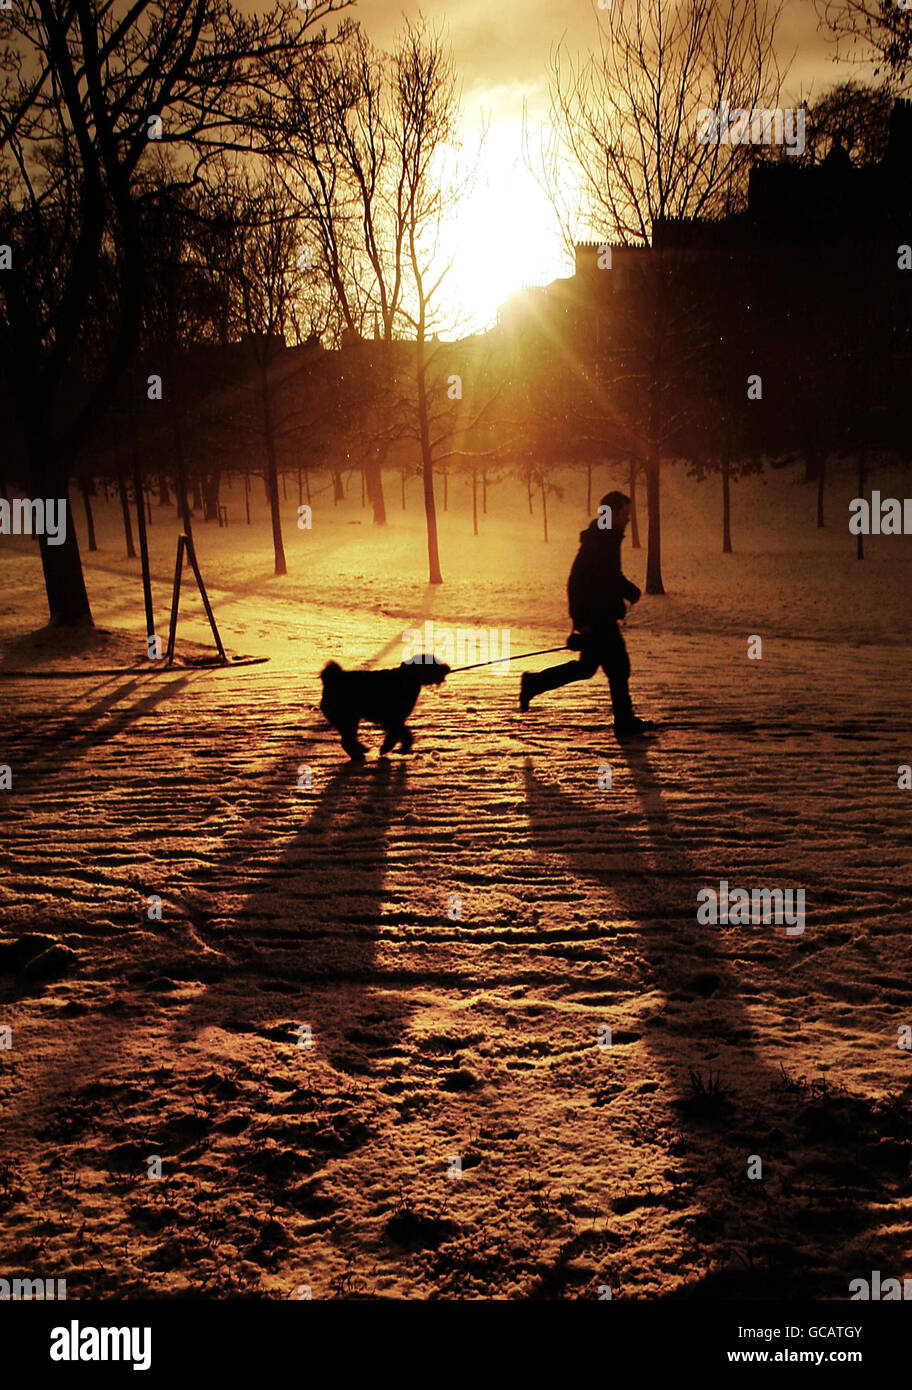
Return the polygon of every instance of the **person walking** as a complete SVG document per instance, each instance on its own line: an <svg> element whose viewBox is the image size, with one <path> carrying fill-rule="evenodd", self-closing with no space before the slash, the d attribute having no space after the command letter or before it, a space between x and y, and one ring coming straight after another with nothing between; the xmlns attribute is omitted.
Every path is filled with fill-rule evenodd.
<svg viewBox="0 0 912 1390"><path fill-rule="evenodd" d="M618 623L626 614L625 602L634 605L642 595L640 589L622 574L620 548L630 515L630 497L619 491L608 492L601 500L598 515L580 535L580 548L573 563L567 585L570 616L574 629L567 646L579 652L579 658L536 673L522 673L520 688L520 711L526 714L533 699L546 692L580 680L590 679L601 666L608 679L612 703L614 734L621 744L655 729L654 723L635 716L629 691L630 661Z"/></svg>

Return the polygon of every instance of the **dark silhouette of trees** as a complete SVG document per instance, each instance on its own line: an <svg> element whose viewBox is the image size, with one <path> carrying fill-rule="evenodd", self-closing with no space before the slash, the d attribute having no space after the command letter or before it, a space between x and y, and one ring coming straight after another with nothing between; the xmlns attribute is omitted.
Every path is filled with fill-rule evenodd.
<svg viewBox="0 0 912 1390"><path fill-rule="evenodd" d="M773 40L781 6L764 0L616 0L599 22L597 51L575 61L562 43L553 55L551 93L554 138L545 153L545 174L556 202L560 202L558 182L568 161L582 182L586 222L604 242L626 247L650 245L657 225L670 219L723 217L744 203L751 152L748 146L698 141L700 109L718 109L724 100L742 108L775 106L780 80ZM636 423L649 510L646 592L664 593L661 566L660 468L665 444L677 427L663 413L674 394L670 358L680 355L669 336L686 331L671 299L673 268L667 258L648 258L637 271L635 316L624 321L636 325L639 341L637 374L642 411Z"/></svg>
<svg viewBox="0 0 912 1390"><path fill-rule="evenodd" d="M836 84L807 106L805 151L796 157L782 152L780 158L800 164L818 164L827 157L838 143L845 151L853 165L868 165L882 159L886 152L894 97L887 86L870 86L850 81Z"/></svg>
<svg viewBox="0 0 912 1390"><path fill-rule="evenodd" d="M439 295L447 267L439 269L439 235L442 216L458 192L443 168L442 156L457 144L458 93L452 58L439 37L422 21L406 25L391 53L381 53L356 28L348 32L344 43L304 70L284 69L268 103L274 155L301 204L317 268L330 284L346 332L364 337L374 332L384 347L373 354L373 377L366 385L374 403L376 442L364 463L377 522L385 520L381 467L392 441L401 437L404 409L416 438L420 461L427 530L429 582L442 583L436 515L433 421L436 337L443 324ZM414 345L407 392L394 345L404 339Z"/></svg>
<svg viewBox="0 0 912 1390"><path fill-rule="evenodd" d="M828 30L834 41L837 57L843 61L873 63L876 76L882 73L902 85L906 84L912 58L912 12L901 3L890 0L815 0L821 27Z"/></svg>
<svg viewBox="0 0 912 1390"><path fill-rule="evenodd" d="M187 183L215 149L257 147L256 94L264 63L304 62L315 42L305 31L340 5L340 0L315 0L306 11L286 2L268 13L242 15L226 0L24 0L0 14L0 240L11 247L12 268L0 275L0 360L15 421L14 444L21 481L35 495L66 497L77 456L136 347L146 289L145 251L140 210L144 170L156 151L169 146L175 156L175 178ZM68 525L65 545L40 544L51 621L71 624L92 623L75 530Z"/></svg>

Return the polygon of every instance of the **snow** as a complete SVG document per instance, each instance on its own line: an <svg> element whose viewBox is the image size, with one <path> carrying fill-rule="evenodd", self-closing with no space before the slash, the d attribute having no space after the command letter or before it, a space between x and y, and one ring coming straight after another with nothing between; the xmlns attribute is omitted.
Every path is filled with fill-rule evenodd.
<svg viewBox="0 0 912 1390"><path fill-rule="evenodd" d="M351 766L317 710L321 664L394 666L407 626L509 626L513 653L559 644L567 634L564 581L585 516L585 478L561 475L546 546L521 488L498 483L474 539L465 483L453 479L440 533L445 586L427 588L418 483L401 513L396 478L388 486L389 528L378 533L353 495L339 507L315 497L313 532L297 532L292 478L285 507L289 576L273 578L264 501L246 528L241 484L228 493L229 528L195 524L197 551L227 648L271 659L236 671L90 671L145 663L139 563L123 559L117 502L97 503L100 552L84 559L97 624L111 632L78 651L52 633L33 654L27 636L43 603L38 560L28 539L1 540L0 670L83 664L74 680L2 679L5 761L14 779L2 796L0 1026L12 1027L12 1050L0 1052L2 1273L66 1277L69 1298L245 1293L271 1297L547 1298L660 1295L846 1298L851 1278L910 1275L910 1055L896 1044L909 1015L910 806L896 769L912 759L909 701L910 538L870 537L859 565L847 527L852 478L832 480L825 532L814 529L815 493L786 473L734 485L734 556L720 555L718 486L668 473L664 511L667 598L644 598L626 624L636 708L664 726L646 748L615 745L603 677L544 696L524 718L515 708L519 673L468 672L423 693L413 718L415 754ZM807 929L697 925L697 891L726 879L734 886L806 889ZM173 510L152 507L156 615L165 626L177 527ZM10 952L29 933L20 955L60 942L77 953L46 979ZM186 588L178 651L210 645L199 599ZM642 584L646 555L626 542L625 570ZM748 635L763 636L763 660L747 660ZM905 481L883 475L881 492L902 497ZM752 1155L762 1158L762 1180L747 1178Z"/></svg>

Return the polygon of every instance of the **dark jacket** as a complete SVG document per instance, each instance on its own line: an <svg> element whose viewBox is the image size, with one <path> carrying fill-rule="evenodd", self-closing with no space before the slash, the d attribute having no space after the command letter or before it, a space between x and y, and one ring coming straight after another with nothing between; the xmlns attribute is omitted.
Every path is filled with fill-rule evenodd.
<svg viewBox="0 0 912 1390"><path fill-rule="evenodd" d="M622 574L620 554L622 533L612 529L601 529L594 520L580 535L580 548L574 561L568 581L568 595L570 615L576 629L596 627L601 623L623 618L626 612L624 601L635 602L640 596L640 590Z"/></svg>

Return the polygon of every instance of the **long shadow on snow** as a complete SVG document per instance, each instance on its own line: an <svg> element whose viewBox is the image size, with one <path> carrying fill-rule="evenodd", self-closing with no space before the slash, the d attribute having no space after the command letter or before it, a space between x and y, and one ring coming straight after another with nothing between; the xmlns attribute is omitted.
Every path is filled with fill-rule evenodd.
<svg viewBox="0 0 912 1390"><path fill-rule="evenodd" d="M389 827L408 787L406 763L382 759L364 766L345 764L330 778L308 820L273 862L256 863L247 895L233 917L238 927L228 949L235 962L230 975L209 985L203 995L179 1016L176 1036L189 1037L205 1026L257 1032L257 1025L281 1010L287 1014L283 1023L273 1023L265 1036L297 1044L297 1026L309 1025L313 1044L343 1071L369 1072L371 1057L397 1046L409 1012L400 995L378 987L377 948L384 895ZM240 992L229 988L233 973L245 982Z"/></svg>
<svg viewBox="0 0 912 1390"><path fill-rule="evenodd" d="M854 1140L876 1139L880 1119L866 1100L789 1094L780 1071L765 1061L736 976L726 960L718 927L697 924L695 891L709 880L686 853L687 830L667 807L646 750L624 749L623 753L646 825L646 836L635 835L535 775L531 758L525 762L526 806L535 847L544 857L566 856L571 871L607 890L625 918L644 924L636 939L645 969L644 989L661 991L667 1006L643 1031L664 1073L682 1059L668 1086L675 1098L655 1119L673 1147L676 1191L665 1205L689 1208L685 1236L692 1270L680 1294L709 1298L848 1297L848 1281L896 1255L885 1247L879 1257L872 1242L873 1227L883 1220L883 1178L851 1152ZM702 1094L688 1073L699 1073L709 1092L709 1071L721 1072L722 1095ZM670 913L661 889L671 879L680 883L679 906ZM764 1182L747 1179L748 1157L757 1153L763 1160ZM566 1277L557 1269L542 1281L549 1286Z"/></svg>

